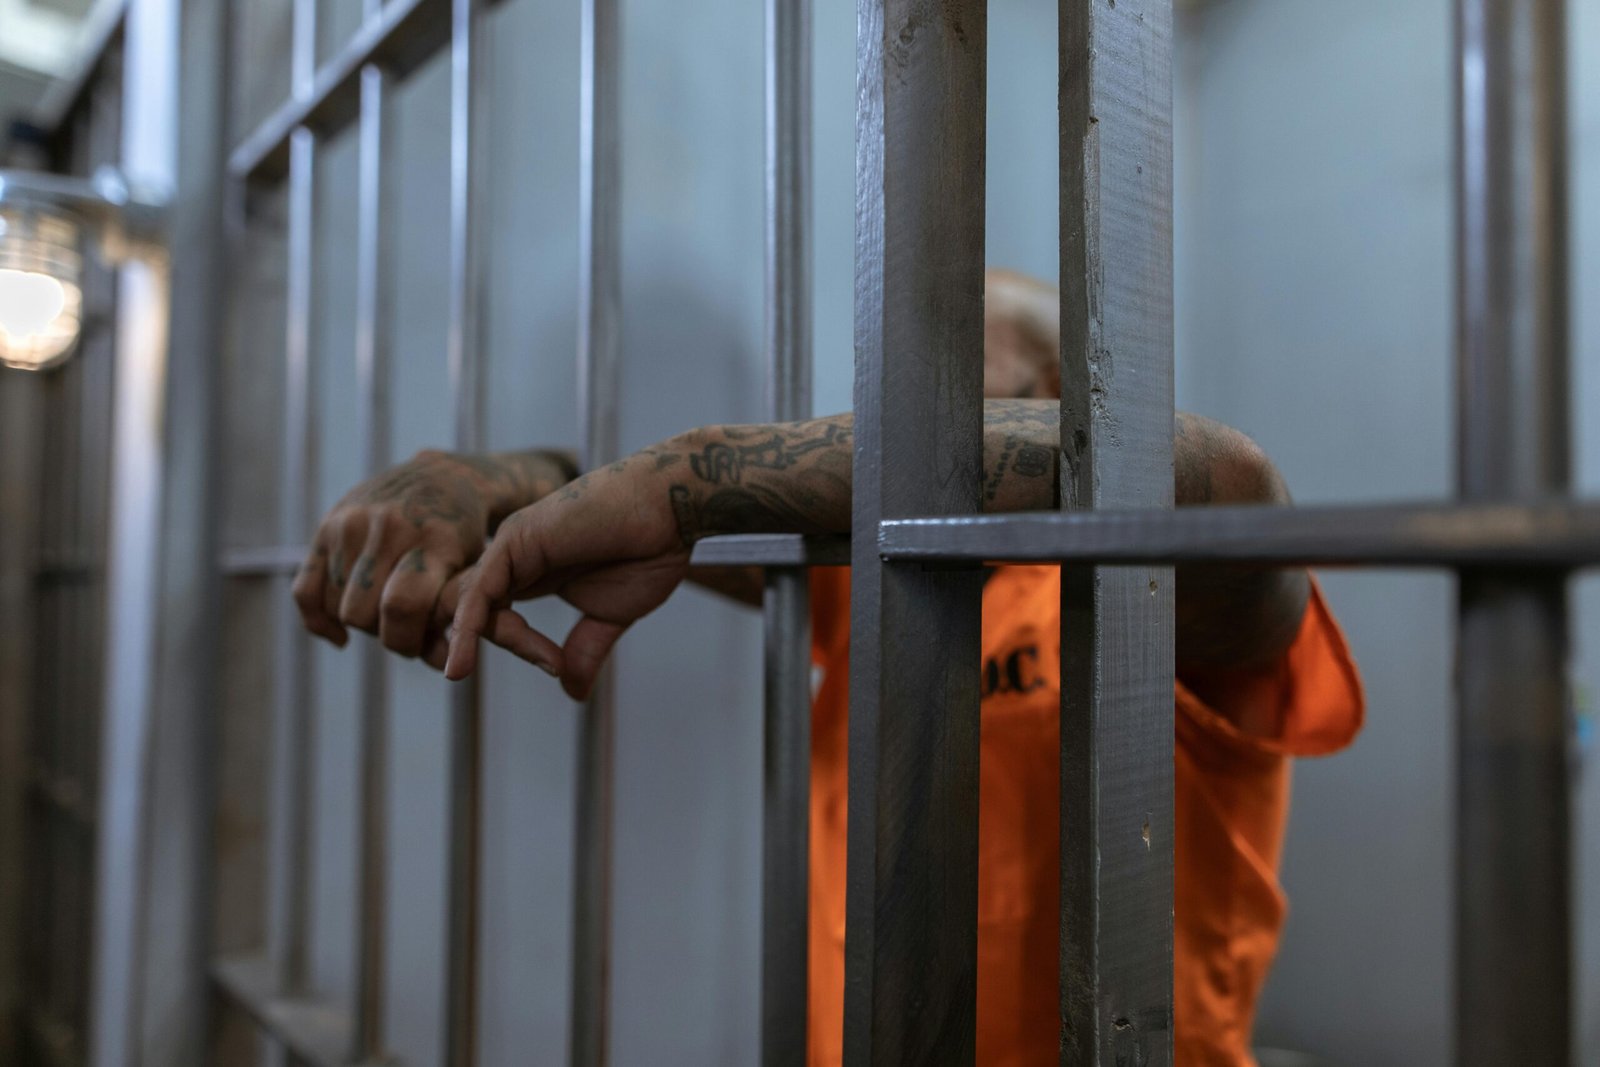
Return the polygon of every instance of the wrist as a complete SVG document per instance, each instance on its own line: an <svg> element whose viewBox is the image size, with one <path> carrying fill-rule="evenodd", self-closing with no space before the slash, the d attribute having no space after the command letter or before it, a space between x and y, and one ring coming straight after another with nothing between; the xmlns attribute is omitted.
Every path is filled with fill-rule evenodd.
<svg viewBox="0 0 1600 1067"><path fill-rule="evenodd" d="M537 449L528 451L481 454L425 451L417 456L418 462L441 463L469 482L484 505L486 520L491 531L509 515L537 501L573 479L577 472L576 461L571 453L558 450Z"/></svg>
<svg viewBox="0 0 1600 1067"><path fill-rule="evenodd" d="M707 428L694 428L673 436L646 450L643 455L650 462L643 472L645 483L644 491L649 499L666 502L678 540L684 547L692 547L697 541L718 532L705 529L700 515L705 487L692 472L692 457L697 456L705 446Z"/></svg>

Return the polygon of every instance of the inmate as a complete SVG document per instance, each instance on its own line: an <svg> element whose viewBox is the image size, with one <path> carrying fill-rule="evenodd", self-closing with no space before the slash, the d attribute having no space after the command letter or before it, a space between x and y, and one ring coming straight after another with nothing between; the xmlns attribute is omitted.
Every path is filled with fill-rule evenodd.
<svg viewBox="0 0 1600 1067"><path fill-rule="evenodd" d="M423 659L455 680L473 673L483 637L554 676L574 699L585 696L615 641L687 579L758 606L763 585L758 570L690 567L691 548L700 537L741 533L848 533L851 521L852 417L847 414L792 423L711 426L690 430L606 467L581 474L570 452L545 449L482 456L428 451L354 489L321 521L293 592L307 629L342 647L351 627L374 634L394 653ZM1310 576L1301 569L1178 568L1176 580L1174 1027L1178 1064L1247 1067L1255 1004L1278 942L1286 904L1277 876L1288 807L1290 757L1328 754L1350 743L1364 715L1360 681L1342 635ZM983 598L976 1058L983 1067L1057 1063L1060 581L1054 566L1004 566L988 572ZM844 972L849 575L847 569L817 569L811 578L814 658L821 675L812 713L808 1063L833 1066L841 1060ZM1019 275L993 270L986 281L983 505L994 513L1057 507L1059 310L1055 289ZM1290 499L1278 471L1246 435L1203 417L1180 412L1173 437L1177 506L1283 504ZM533 629L511 607L517 601L554 594L582 612L562 644Z"/></svg>

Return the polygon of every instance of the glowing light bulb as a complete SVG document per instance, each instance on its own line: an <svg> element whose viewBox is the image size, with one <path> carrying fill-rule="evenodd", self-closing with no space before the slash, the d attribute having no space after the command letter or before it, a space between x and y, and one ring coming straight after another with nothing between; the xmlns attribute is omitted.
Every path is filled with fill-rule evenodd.
<svg viewBox="0 0 1600 1067"><path fill-rule="evenodd" d="M66 303L66 290L56 278L34 271L0 268L0 329L14 339L43 332L62 312Z"/></svg>
<svg viewBox="0 0 1600 1067"><path fill-rule="evenodd" d="M0 365L27 370L45 370L68 359L79 334L81 302L76 230L70 224L47 215L10 213L0 234Z"/></svg>

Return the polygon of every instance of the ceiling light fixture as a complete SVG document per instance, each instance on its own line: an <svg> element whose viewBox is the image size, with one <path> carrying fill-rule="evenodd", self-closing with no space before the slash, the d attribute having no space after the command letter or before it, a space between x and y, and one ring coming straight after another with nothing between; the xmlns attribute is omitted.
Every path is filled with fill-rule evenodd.
<svg viewBox="0 0 1600 1067"><path fill-rule="evenodd" d="M31 171L0 171L0 365L18 369L41 371L65 363L73 354L82 324L82 257L85 244L100 261L112 266L133 257L164 257L162 238L165 208L163 197L134 191L119 170L105 166L87 180Z"/></svg>

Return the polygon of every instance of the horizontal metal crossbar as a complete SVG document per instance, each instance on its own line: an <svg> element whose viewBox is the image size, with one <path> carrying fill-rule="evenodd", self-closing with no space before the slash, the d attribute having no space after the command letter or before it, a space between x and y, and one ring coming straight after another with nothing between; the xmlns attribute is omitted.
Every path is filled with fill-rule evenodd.
<svg viewBox="0 0 1600 1067"><path fill-rule="evenodd" d="M879 530L883 558L932 562L1239 563L1457 568L1462 566L1583 567L1600 563L1600 502L1525 505L1410 504L1273 508L1223 507L1084 513L1026 513L972 517L886 520ZM709 538L696 545L692 562L698 566L808 567L849 565L849 538L784 535L747 535ZM227 549L219 561L225 575L243 577L292 573L306 556L304 545Z"/></svg>
<svg viewBox="0 0 1600 1067"><path fill-rule="evenodd" d="M1582 567L1600 562L1600 503L1576 502L1516 505L1399 504L1395 505L1294 507L1212 507L1158 510L1018 514L884 521L880 527L880 548L885 559L949 562L1068 562L1114 564L1223 562L1251 564L1428 567Z"/></svg>
<svg viewBox="0 0 1600 1067"><path fill-rule="evenodd" d="M307 546L288 545L225 549L220 555L219 566L222 573L231 577L268 576L293 573L305 559L308 550Z"/></svg>
<svg viewBox="0 0 1600 1067"><path fill-rule="evenodd" d="M361 70L369 64L378 64L401 79L444 47L451 38L451 0L392 0L353 35L346 45L316 71L310 91L304 99L291 99L268 117L230 154L229 175L242 180L276 180L287 175L292 131L303 126L329 137L354 123L359 115Z"/></svg>
<svg viewBox="0 0 1600 1067"><path fill-rule="evenodd" d="M1455 568L1464 566L1585 567L1600 563L1600 502L1523 505L1394 504L1353 506L1188 508L1171 511L1045 512L971 517L886 520L879 529L883 558L932 562L1075 562L1112 564L1210 562ZM709 538L695 545L693 565L779 567L849 566L849 538L787 535L740 535ZM292 573L306 556L305 545L226 549L220 560L222 573L241 578Z"/></svg>
<svg viewBox="0 0 1600 1067"><path fill-rule="evenodd" d="M249 1015L266 1034L281 1044L295 1057L315 1067L350 1067L349 1053L353 1021L348 1011L329 1002L309 997L285 997L276 992L275 969L265 957L253 953L216 958L212 963L211 975L219 990Z"/></svg>
<svg viewBox="0 0 1600 1067"><path fill-rule="evenodd" d="M698 543L693 551L692 564L699 566L752 566L775 567L850 566L850 541L848 537L803 537L795 535L733 535L709 538Z"/></svg>
<svg viewBox="0 0 1600 1067"><path fill-rule="evenodd" d="M709 538L696 544L692 562L698 566L743 566L776 567L849 566L849 539L845 537L803 537L795 535L740 535ZM220 570L229 577L251 577L293 573L305 558L308 550L306 546L289 545L226 549L220 556Z"/></svg>

